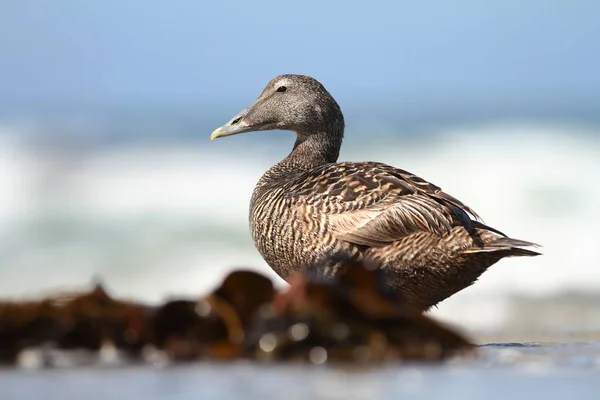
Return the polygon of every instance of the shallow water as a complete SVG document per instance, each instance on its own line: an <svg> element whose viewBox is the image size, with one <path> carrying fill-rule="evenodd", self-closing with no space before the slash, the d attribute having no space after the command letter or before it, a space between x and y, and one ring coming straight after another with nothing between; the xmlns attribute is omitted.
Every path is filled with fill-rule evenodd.
<svg viewBox="0 0 600 400"><path fill-rule="evenodd" d="M447 398L473 399L578 398L593 399L600 395L600 342L573 342L569 343L501 343L480 345L478 358L469 360L452 360L442 365L409 364L378 367L362 367L287 365L258 365L245 362L229 363L198 363L163 367L141 366L39 370L30 371L7 369L0 372L0 396L3 400L22 399L100 399L115 398L138 399L261 399L265 398L320 399L394 399L401 397L430 399Z"/></svg>

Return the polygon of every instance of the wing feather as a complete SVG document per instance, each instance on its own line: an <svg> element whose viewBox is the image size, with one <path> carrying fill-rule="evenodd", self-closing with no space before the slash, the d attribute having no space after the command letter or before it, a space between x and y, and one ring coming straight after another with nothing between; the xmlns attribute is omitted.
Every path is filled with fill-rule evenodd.
<svg viewBox="0 0 600 400"><path fill-rule="evenodd" d="M384 246L411 234L421 231L427 231L440 236L446 235L456 224L471 225L470 214L478 218L474 211L457 199L445 193L438 187L408 172L380 163L335 163L325 165L302 176L288 188L288 195L298 199L295 206L315 208L318 213L327 216L327 231L342 240L360 245L373 246Z"/></svg>

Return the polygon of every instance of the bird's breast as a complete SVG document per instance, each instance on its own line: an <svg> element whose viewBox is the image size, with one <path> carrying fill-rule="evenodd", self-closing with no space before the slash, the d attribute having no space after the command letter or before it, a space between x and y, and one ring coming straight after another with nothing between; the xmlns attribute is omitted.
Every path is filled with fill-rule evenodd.
<svg viewBox="0 0 600 400"><path fill-rule="evenodd" d="M251 204L249 221L252 238L257 249L266 262L280 275L286 275L292 272L303 268L315 261L335 245L333 238L329 238L326 231L327 221L326 216L310 205L304 204L298 199L294 199L286 196L277 189L254 196Z"/></svg>

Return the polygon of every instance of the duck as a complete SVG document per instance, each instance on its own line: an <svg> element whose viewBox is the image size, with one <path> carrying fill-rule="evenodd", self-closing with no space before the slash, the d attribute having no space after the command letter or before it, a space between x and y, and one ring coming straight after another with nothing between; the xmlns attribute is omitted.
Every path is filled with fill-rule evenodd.
<svg viewBox="0 0 600 400"><path fill-rule="evenodd" d="M363 262L385 272L386 285L416 309L426 311L475 283L488 268L504 258L538 256L538 244L509 237L498 230L484 224L474 210L436 185L410 172L381 162L369 161L354 162L338 160L345 129L344 115L338 103L321 82L308 75L284 74L271 79L256 100L211 134L210 140L250 132L273 130L295 132L296 139L291 152L265 172L257 182L250 198L249 213L249 228L254 245L269 267L286 282L296 273L307 273L326 280L340 275L348 262Z"/></svg>

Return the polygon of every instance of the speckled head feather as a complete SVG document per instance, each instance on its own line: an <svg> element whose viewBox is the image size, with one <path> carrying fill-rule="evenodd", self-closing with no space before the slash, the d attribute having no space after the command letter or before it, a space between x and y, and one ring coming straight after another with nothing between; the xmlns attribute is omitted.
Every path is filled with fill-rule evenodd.
<svg viewBox="0 0 600 400"><path fill-rule="evenodd" d="M304 139L314 133L326 133L331 136L336 136L341 140L344 130L344 119L339 105L322 84L315 79L306 75L284 74L273 78L266 86L255 102L232 118L228 123L213 132L210 139L246 132L265 130L287 130L296 132L300 139Z"/></svg>

